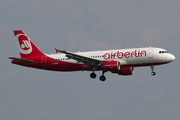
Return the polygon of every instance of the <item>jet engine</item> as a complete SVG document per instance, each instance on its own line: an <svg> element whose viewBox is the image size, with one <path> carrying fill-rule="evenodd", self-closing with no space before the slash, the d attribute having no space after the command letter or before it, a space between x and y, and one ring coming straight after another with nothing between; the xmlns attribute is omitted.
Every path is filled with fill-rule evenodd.
<svg viewBox="0 0 180 120"><path fill-rule="evenodd" d="M103 62L102 67L103 70L106 71L119 71L120 69L120 62L118 61L109 61L107 62Z"/></svg>
<svg viewBox="0 0 180 120"><path fill-rule="evenodd" d="M120 68L122 69L118 70L118 73L117 71L118 75L126 75L124 76L128 75L132 75L134 72L134 67L128 67L126 68Z"/></svg>

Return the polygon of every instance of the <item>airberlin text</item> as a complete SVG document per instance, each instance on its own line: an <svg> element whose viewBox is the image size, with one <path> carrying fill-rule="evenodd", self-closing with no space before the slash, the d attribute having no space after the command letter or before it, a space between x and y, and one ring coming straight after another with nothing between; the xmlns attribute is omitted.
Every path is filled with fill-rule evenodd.
<svg viewBox="0 0 180 120"><path fill-rule="evenodd" d="M107 59L111 59L120 58L118 59L126 58L141 57L145 56L146 58L146 51L144 50L141 51L140 49L136 50L135 50L131 52L127 52L129 51L123 53L123 52L118 51L116 52L111 51L111 53L106 53L103 55L104 59L109 60Z"/></svg>

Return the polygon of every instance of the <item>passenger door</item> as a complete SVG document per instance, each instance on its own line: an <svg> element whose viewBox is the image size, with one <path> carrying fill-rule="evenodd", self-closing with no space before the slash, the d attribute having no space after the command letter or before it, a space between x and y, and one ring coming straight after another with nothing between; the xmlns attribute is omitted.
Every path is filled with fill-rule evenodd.
<svg viewBox="0 0 180 120"><path fill-rule="evenodd" d="M148 58L153 58L153 50L154 49L150 48L148 50Z"/></svg>

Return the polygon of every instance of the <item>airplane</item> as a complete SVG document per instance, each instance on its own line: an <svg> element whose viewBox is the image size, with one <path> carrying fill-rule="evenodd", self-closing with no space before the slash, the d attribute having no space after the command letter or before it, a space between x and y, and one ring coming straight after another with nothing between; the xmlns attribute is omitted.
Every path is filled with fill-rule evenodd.
<svg viewBox="0 0 180 120"><path fill-rule="evenodd" d="M82 52L75 52L77 53L69 52L64 50L60 50L55 48L56 52L56 54L46 54L40 51L40 50L29 38L22 30L16 30L15 29L14 34L16 38L21 58L11 57L8 59L12 59L12 63L18 65L40 69L54 71L62 71L66 72L75 71L93 71L90 75L91 78L95 79L96 77L95 71L102 71L102 75L98 78L102 81L103 81L107 80L103 73L110 71L109 72L124 76L133 75L134 71L134 67L137 67L150 66L152 72L150 73L154 76L156 74L154 71L154 66L159 65L166 64L171 62L175 60L175 56L172 54L168 53L165 49L153 47L149 46L150 47L138 48L125 49L107 50L96 51ZM57 54L59 52L62 54Z"/></svg>

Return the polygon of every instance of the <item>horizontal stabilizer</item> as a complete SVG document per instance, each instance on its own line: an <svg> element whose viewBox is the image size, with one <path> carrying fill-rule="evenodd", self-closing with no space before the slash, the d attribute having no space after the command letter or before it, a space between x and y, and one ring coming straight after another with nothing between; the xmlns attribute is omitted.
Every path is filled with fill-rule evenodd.
<svg viewBox="0 0 180 120"><path fill-rule="evenodd" d="M9 57L7 58L11 59L21 62L33 62L33 60L30 60L18 58L13 57Z"/></svg>

